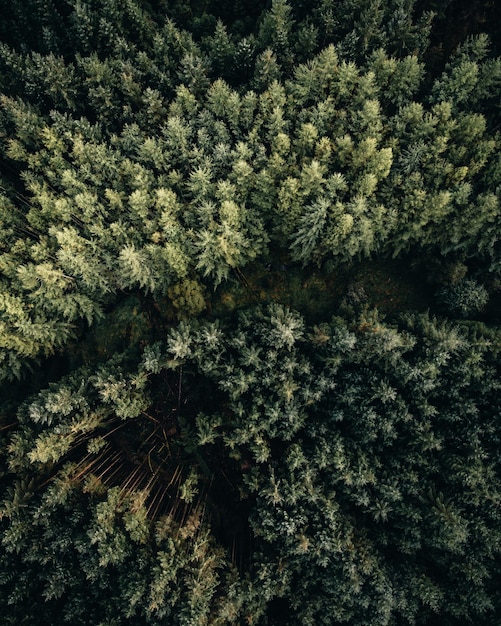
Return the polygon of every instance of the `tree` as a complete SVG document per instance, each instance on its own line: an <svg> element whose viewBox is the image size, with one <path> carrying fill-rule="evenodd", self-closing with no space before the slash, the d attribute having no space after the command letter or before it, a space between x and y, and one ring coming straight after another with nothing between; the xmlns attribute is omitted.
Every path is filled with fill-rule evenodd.
<svg viewBox="0 0 501 626"><path fill-rule="evenodd" d="M453 317L466 318L474 316L483 310L487 303L489 296L485 287L470 279L462 279L454 284L444 287L437 293L437 297L441 306Z"/></svg>

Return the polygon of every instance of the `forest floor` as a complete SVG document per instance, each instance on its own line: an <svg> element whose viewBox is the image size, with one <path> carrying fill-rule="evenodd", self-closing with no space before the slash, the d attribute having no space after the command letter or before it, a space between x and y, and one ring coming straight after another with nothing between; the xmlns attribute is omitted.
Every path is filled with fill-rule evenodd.
<svg viewBox="0 0 501 626"><path fill-rule="evenodd" d="M409 310L425 311L433 306L433 290L423 277L419 275L400 260L384 259L377 261L363 261L329 271L312 267L304 268L298 265L277 264L273 266L258 265L237 274L238 280L229 283L217 291L211 301L211 313L220 316L232 310L255 303L278 302L300 311L310 323L329 319L340 307L353 306L365 306L378 309L381 313L390 315Z"/></svg>

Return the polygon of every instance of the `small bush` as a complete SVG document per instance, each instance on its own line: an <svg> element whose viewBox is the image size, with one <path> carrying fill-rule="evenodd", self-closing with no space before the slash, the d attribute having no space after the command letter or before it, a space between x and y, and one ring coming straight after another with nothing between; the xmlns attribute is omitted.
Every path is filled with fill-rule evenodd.
<svg viewBox="0 0 501 626"><path fill-rule="evenodd" d="M489 298L488 293L484 286L471 279L462 279L456 283L443 288L437 292L437 299L440 306L446 314L455 317L465 319L474 316L483 310L487 303Z"/></svg>

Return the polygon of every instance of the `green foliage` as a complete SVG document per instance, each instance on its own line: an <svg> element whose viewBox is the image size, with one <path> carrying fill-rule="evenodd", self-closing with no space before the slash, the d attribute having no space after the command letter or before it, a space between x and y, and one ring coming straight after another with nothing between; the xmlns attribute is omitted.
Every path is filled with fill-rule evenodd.
<svg viewBox="0 0 501 626"><path fill-rule="evenodd" d="M388 324L367 308L363 286L332 297L353 261L362 259L374 282L383 256L391 256L433 275L429 281L439 287L437 311L461 320L477 315L487 303L487 288L466 277L469 272L490 288L494 308L501 264L499 94L501 63L494 55L500 43L476 32L484 14L481 3L473 1L468 28L459 9L448 40L435 44L457 2L403 0L316 0L145 2L134 0L14 0L4 5L0 27L0 450L0 611L5 624L172 625L297 624L305 625L492 624L500 617L499 328L469 320L456 327L427 315L403 314ZM343 301L346 318L325 316L326 305L304 307L318 318L315 327L283 304L289 297L299 304L317 296L323 302ZM245 309L242 303L274 303Z"/></svg>
<svg viewBox="0 0 501 626"><path fill-rule="evenodd" d="M174 306L179 311L179 315L190 317L196 315L205 309L206 305L205 301L204 292L200 284L195 281L188 279L171 287L168 292Z"/></svg>
<svg viewBox="0 0 501 626"><path fill-rule="evenodd" d="M437 294L437 298L440 304L450 317L465 318L473 317L484 309L487 304L489 297L488 293L484 286L471 279L462 279L454 284L442 288Z"/></svg>
<svg viewBox="0 0 501 626"><path fill-rule="evenodd" d="M175 624L200 623L236 623L251 611L259 624L274 620L274 599L283 599L289 624L347 622L351 624L426 623L437 613L452 625L468 619L486 624L493 615L499 556L499 436L497 432L500 393L497 356L482 328L460 330L427 316L407 315L395 326L385 325L373 311L348 324L340 318L308 328L299 314L277 304L243 312L223 326L216 322L184 322L169 331L167 340L147 347L141 356L115 357L91 374L81 369L25 402L18 414L20 426L11 434L7 460L15 477L3 503L3 550L12 572L6 583L14 617L23 593L31 597L34 615L38 605L32 590L38 585L45 600L38 610L50 611L55 602L62 602L61 624L77 619L81 598L93 599L93 615L113 615L119 625L132 617L154 625L164 618ZM224 517L245 501L252 540L247 548L237 548L214 508ZM236 549L247 552L240 577L231 569ZM29 487L18 481L28 480L37 466L37 483ZM223 501L218 481L228 481ZM113 599L106 596L111 583L117 587ZM26 590L23 571L32 578ZM232 491L239 494L234 503L229 502Z"/></svg>
<svg viewBox="0 0 501 626"><path fill-rule="evenodd" d="M262 21L259 39L264 47L256 80L262 92L238 92L219 78L209 85L203 54L170 22L165 23L162 59L173 48L179 56L178 74L169 93L146 72L135 65L94 54L76 57L63 82L62 112L44 113L40 102L4 97L2 113L11 138L5 143L5 158L23 170L24 196L7 189L1 218L6 240L1 262L9 284L5 302L5 334L20 359L53 352L66 342L81 319L92 325L120 290L140 291L159 299L187 279L219 286L238 269L268 254L268 242L287 248L292 259L302 262L346 261L383 251L395 255L414 249L433 249L465 257L476 254L495 270L498 264L498 138L489 134L484 112L495 80L495 62L486 58L485 40L480 39L458 58L485 73L485 99L463 101L467 91L453 87L458 66L451 63L431 89L430 104L412 101L422 82L422 65L415 56L392 58L382 49L373 52L367 70L343 59L332 45L306 63L287 70L293 48L286 41L294 25L289 6L278 1ZM84 84L88 94L71 95L98 124L91 126L68 104L71 90ZM22 54L4 48L6 63L21 63ZM45 66L41 75L61 73L66 66L62 57L52 71ZM51 93L51 85L38 85L36 93ZM7 364L3 377L21 367ZM15 330L29 324L23 338ZM290 78L279 83L284 70ZM225 35L220 23L217 38ZM143 103L150 113L143 116Z"/></svg>
<svg viewBox="0 0 501 626"><path fill-rule="evenodd" d="M325 33L323 43L337 43L344 57L363 63L370 53L382 47L388 50L390 54L401 56L415 52L423 53L428 45L428 39L434 14L430 11L426 11L419 15L414 6L418 4L412 0L392 0L382 3L376 0L367 2L360 0L343 0L339 3L334 3L330 0L317 1L313 13L314 19L321 33Z"/></svg>

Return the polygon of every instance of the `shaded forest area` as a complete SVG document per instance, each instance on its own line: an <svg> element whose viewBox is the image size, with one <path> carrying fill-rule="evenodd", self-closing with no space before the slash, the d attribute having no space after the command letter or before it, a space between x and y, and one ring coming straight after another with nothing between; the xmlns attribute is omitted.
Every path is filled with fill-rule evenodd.
<svg viewBox="0 0 501 626"><path fill-rule="evenodd" d="M194 626L339 626L487 626L501 621L501 440L501 244L500 188L501 6L494 0L191 0L1 0L0 43L0 613L5 626Z"/></svg>

